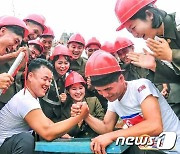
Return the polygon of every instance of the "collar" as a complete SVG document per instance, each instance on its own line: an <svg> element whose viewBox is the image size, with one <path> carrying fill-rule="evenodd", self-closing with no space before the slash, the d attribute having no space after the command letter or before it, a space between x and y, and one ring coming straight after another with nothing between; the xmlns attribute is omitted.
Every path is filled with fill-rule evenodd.
<svg viewBox="0 0 180 154"><path fill-rule="evenodd" d="M175 29L176 29L175 17L175 13L171 14L167 14L163 20L164 26L164 38L176 39Z"/></svg>
<svg viewBox="0 0 180 154"><path fill-rule="evenodd" d="M71 61L74 63L76 63L80 66L81 66L83 61L82 57L81 57L76 60Z"/></svg>

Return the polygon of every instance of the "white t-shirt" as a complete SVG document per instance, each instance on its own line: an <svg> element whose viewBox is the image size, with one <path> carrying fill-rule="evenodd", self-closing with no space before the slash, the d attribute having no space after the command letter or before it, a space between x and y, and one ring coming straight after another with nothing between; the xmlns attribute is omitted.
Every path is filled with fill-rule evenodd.
<svg viewBox="0 0 180 154"><path fill-rule="evenodd" d="M27 89L26 90L24 95L24 89L22 89L22 90L12 97L10 101L0 110L0 146L1 146L5 139L12 136L12 135L21 133L22 132L31 132L32 130L23 118L31 111L35 109L41 108L38 100L33 97Z"/></svg>
<svg viewBox="0 0 180 154"><path fill-rule="evenodd" d="M134 125L142 121L143 121L143 116L141 108L141 104L146 97L150 95L152 95L158 98L158 100L160 107L163 125L163 131L168 132L175 132L177 135L177 142L175 142L180 144L180 122L178 118L173 111L164 98L155 86L149 80L145 79L137 79L139 80L128 81L127 84L127 89L124 95L120 101L118 99L113 102L108 102L108 110L117 113L122 119L129 127ZM153 110L152 113L153 115Z"/></svg>

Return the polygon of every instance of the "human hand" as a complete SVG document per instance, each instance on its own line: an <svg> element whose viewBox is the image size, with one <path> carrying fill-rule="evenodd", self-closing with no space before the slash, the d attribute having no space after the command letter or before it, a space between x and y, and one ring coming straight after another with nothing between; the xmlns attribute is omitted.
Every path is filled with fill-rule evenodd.
<svg viewBox="0 0 180 154"><path fill-rule="evenodd" d="M14 78L10 75L7 73L3 73L1 74L0 75L0 89L2 89L7 90L14 80Z"/></svg>
<svg viewBox="0 0 180 154"><path fill-rule="evenodd" d="M161 92L162 95L166 98L168 98L169 92L167 84L163 84L163 88Z"/></svg>
<svg viewBox="0 0 180 154"><path fill-rule="evenodd" d="M63 104L66 100L67 98L67 97L66 93L61 93L59 96L60 99Z"/></svg>
<svg viewBox="0 0 180 154"><path fill-rule="evenodd" d="M163 38L159 38L156 40L149 38L146 41L146 45L150 48L153 53L152 55L157 58L162 60L166 60L170 62L172 61L172 51L170 47L168 42Z"/></svg>
<svg viewBox="0 0 180 154"><path fill-rule="evenodd" d="M74 116L80 115L81 111L82 102L80 102L72 104L71 109L71 117L76 117Z"/></svg>
<svg viewBox="0 0 180 154"><path fill-rule="evenodd" d="M150 70L155 71L156 66L156 62L154 57L144 49L144 53L129 52L127 55L127 59L128 58L132 60L131 63L139 67L145 68L148 69L152 69Z"/></svg>
<svg viewBox="0 0 180 154"><path fill-rule="evenodd" d="M65 135L61 136L62 137L60 138L67 139L74 138L72 137L68 134L63 134Z"/></svg>
<svg viewBox="0 0 180 154"><path fill-rule="evenodd" d="M105 154L106 154L106 147L114 141L111 139L112 134L111 136L108 132L107 134L100 135L95 138L92 139L91 142L90 146L92 151L94 152L92 153Z"/></svg>

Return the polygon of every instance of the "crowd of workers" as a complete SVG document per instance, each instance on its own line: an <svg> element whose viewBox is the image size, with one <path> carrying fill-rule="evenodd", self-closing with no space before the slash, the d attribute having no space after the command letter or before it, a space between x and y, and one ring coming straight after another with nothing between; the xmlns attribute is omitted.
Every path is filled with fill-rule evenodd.
<svg viewBox="0 0 180 154"><path fill-rule="evenodd" d="M69 39L66 45L60 44L52 48L53 40L55 36L53 30L49 27L45 25L45 17L38 14L30 14L22 20L16 17L10 16L0 16L0 88L2 91L0 98L0 153L5 154L9 154L13 153L20 154L29 154L34 153L35 140L44 140L51 141L57 138L92 138L91 147L93 153L106 153L105 148L121 136L126 137L138 137L145 134L151 136L157 136L162 132L175 132L177 136L176 142L173 148L166 150L146 151L140 150L137 146L133 146L127 149L124 153L172 153L180 154L180 97L179 93L180 89L180 31L178 31L175 19L175 14L168 14L164 11L157 8L155 5L156 0L131 0L131 4L128 0L117 0L115 8L115 13L120 23L117 31L125 28L137 38L142 38L146 40L146 44L152 52L150 53L144 49L144 53L135 52L134 43L125 36L118 37L113 43L108 41L102 44L95 36L86 41L82 35L78 33L72 35ZM21 52L25 52L25 56L13 74L7 73L15 60ZM85 50L87 58L82 57L82 52Z"/></svg>

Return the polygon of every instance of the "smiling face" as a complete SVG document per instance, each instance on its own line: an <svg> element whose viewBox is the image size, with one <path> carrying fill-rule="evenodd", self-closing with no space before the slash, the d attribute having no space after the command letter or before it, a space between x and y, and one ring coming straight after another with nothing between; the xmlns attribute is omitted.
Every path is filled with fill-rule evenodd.
<svg viewBox="0 0 180 154"><path fill-rule="evenodd" d="M128 46L130 47L126 47L117 51L117 53L121 61L122 61L126 64L128 64L132 61L128 58L127 59L127 54L130 52L134 52L134 47L132 46Z"/></svg>
<svg viewBox="0 0 180 154"><path fill-rule="evenodd" d="M3 54L11 52L15 50L16 50L17 46L21 43L22 39L22 37L16 34L9 30L5 27L2 27L0 30L0 55L5 55Z"/></svg>
<svg viewBox="0 0 180 154"><path fill-rule="evenodd" d="M137 38L141 38L145 39L145 40L149 38L153 38L157 35L161 35L163 34L158 34L159 32L159 30L155 28L152 28L152 26L153 14L147 10L146 11L146 19L144 20L137 18L138 19L129 20L124 24L125 28L131 33L132 33L133 36Z"/></svg>
<svg viewBox="0 0 180 154"><path fill-rule="evenodd" d="M34 40L41 35L42 35L43 31L43 30L40 25L37 25L30 22L26 22L29 33L28 37L24 39L25 41Z"/></svg>
<svg viewBox="0 0 180 154"><path fill-rule="evenodd" d="M60 55L58 59L59 60L56 60L54 65L56 66L54 66L57 73L61 76L65 75L68 70L69 70L70 64L70 63L64 56Z"/></svg>
<svg viewBox="0 0 180 154"><path fill-rule="evenodd" d="M29 51L30 49L29 56L29 62L34 59L38 58L40 55L41 54L40 51L35 48L34 45L29 45Z"/></svg>
<svg viewBox="0 0 180 154"><path fill-rule="evenodd" d="M100 49L100 47L99 46L95 44L93 44L89 45L86 49L86 53L88 57L89 58L95 51Z"/></svg>
<svg viewBox="0 0 180 154"><path fill-rule="evenodd" d="M47 53L49 52L52 46L53 38L54 37L49 36L51 37L44 37L40 38L40 42L43 44L44 48L44 52Z"/></svg>
<svg viewBox="0 0 180 154"><path fill-rule="evenodd" d="M53 75L51 71L52 70L50 70L46 67L45 66L41 66L39 69L35 70L34 71L29 73L28 76L28 80L27 84L28 88L33 96L36 98L39 97L43 97L46 93L51 83Z"/></svg>
<svg viewBox="0 0 180 154"><path fill-rule="evenodd" d="M83 101L85 94L85 87L80 83L76 83L72 85L71 85L69 89L69 93L74 102L78 102Z"/></svg>
<svg viewBox="0 0 180 154"><path fill-rule="evenodd" d="M81 44L76 42L72 42L68 44L69 51L72 53L72 58L76 60L79 58L81 57L79 56L81 56L84 49L84 45Z"/></svg>

